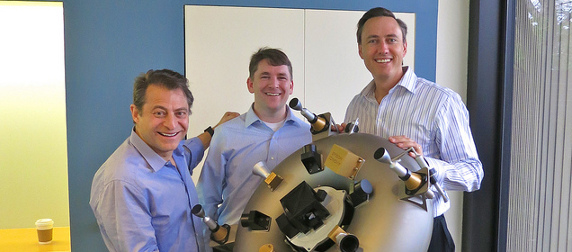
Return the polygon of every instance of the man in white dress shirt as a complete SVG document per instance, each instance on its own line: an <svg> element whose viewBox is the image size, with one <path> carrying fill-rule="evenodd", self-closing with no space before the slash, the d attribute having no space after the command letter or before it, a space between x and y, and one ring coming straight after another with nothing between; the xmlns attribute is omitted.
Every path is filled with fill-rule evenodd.
<svg viewBox="0 0 572 252"><path fill-rule="evenodd" d="M423 155L430 167L437 171L436 179L443 189L472 192L479 189L484 174L473 139L469 125L469 114L459 95L451 90L419 77L408 67L403 65L403 59L407 51L407 44L406 40L407 26L389 10L378 7L370 10L364 14L358 23L357 38L359 53L367 69L371 72L373 79L350 103L346 111L345 122L351 122L359 118L360 132L377 135L387 139L401 148L406 149L413 147L416 153ZM454 251L455 247L443 215L450 207L449 202L445 202L442 196L435 192L436 197L432 200L435 218L432 236L428 251Z"/></svg>

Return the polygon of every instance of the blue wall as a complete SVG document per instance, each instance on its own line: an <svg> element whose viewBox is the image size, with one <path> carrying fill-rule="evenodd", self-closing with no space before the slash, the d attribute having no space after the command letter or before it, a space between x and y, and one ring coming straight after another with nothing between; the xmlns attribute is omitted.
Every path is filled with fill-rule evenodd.
<svg viewBox="0 0 572 252"><path fill-rule="evenodd" d="M106 251L94 217L88 204L89 200L91 181L96 170L129 134L132 124L129 109L132 99L132 83L135 76L150 69L168 68L184 73L184 42L183 5L188 4L274 7L349 10L360 10L364 11L376 6L382 6L397 12L417 12L416 63L415 69L418 75L435 81L437 17L438 0L399 0L385 1L361 0L333 1L311 0L254 0L216 1L167 0L163 1L139 0L99 0L64 0L67 125L71 238L73 251Z"/></svg>

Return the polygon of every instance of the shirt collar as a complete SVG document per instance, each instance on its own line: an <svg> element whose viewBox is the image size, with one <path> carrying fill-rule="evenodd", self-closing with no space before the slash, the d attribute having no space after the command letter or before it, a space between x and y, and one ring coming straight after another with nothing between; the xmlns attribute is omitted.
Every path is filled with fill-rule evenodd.
<svg viewBox="0 0 572 252"><path fill-rule="evenodd" d="M402 68L405 73L401 79L399 81L389 92L391 93L396 87L400 86L404 88L414 94L417 87L417 77L414 72L410 67L406 66L402 67ZM365 97L371 99L375 100L375 83L373 79L361 92L360 94Z"/></svg>
<svg viewBox="0 0 572 252"><path fill-rule="evenodd" d="M135 127L133 127L129 140L132 144L151 167L155 172L156 172L166 165L167 161L166 161L150 147L139 137L135 131Z"/></svg>
<svg viewBox="0 0 572 252"><path fill-rule="evenodd" d="M247 127L257 122L262 123L263 123L261 119L256 115L253 109L253 105L252 103L249 110L246 114L245 121L245 127ZM287 106L287 114L284 125L293 123L295 124L299 124L299 123L296 119L297 119L293 114L291 109Z"/></svg>
<svg viewBox="0 0 572 252"><path fill-rule="evenodd" d="M397 84L396 86L400 86L403 87L412 93L415 93L416 87L417 89L417 77L414 72L410 67L404 65L403 70L405 73L404 75Z"/></svg>

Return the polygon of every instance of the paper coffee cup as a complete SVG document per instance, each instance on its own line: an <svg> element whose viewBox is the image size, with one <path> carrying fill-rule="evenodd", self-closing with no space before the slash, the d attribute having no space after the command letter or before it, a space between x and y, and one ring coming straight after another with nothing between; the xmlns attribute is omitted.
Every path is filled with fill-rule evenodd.
<svg viewBox="0 0 572 252"><path fill-rule="evenodd" d="M53 225L54 223L52 219L40 219L35 222L35 223L37 230L39 244L48 244L52 242L53 234Z"/></svg>

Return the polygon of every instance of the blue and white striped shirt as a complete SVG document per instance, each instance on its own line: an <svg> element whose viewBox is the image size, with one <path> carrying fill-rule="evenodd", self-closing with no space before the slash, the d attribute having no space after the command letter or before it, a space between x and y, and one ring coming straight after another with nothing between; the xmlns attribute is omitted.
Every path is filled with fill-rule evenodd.
<svg viewBox="0 0 572 252"><path fill-rule="evenodd" d="M479 189L484 173L476 149L469 125L469 114L459 95L453 91L422 78L418 78L410 68L404 67L405 74L401 79L378 104L375 98L375 84L373 80L357 95L352 99L346 111L345 122L352 122L359 117L359 129L361 133L367 133L377 135L387 139L392 136L405 135L420 144L429 166L437 170L437 180L442 186L444 190L474 191ZM441 196L436 193L434 201L434 216L439 216L448 210L450 206L449 202L445 203Z"/></svg>

